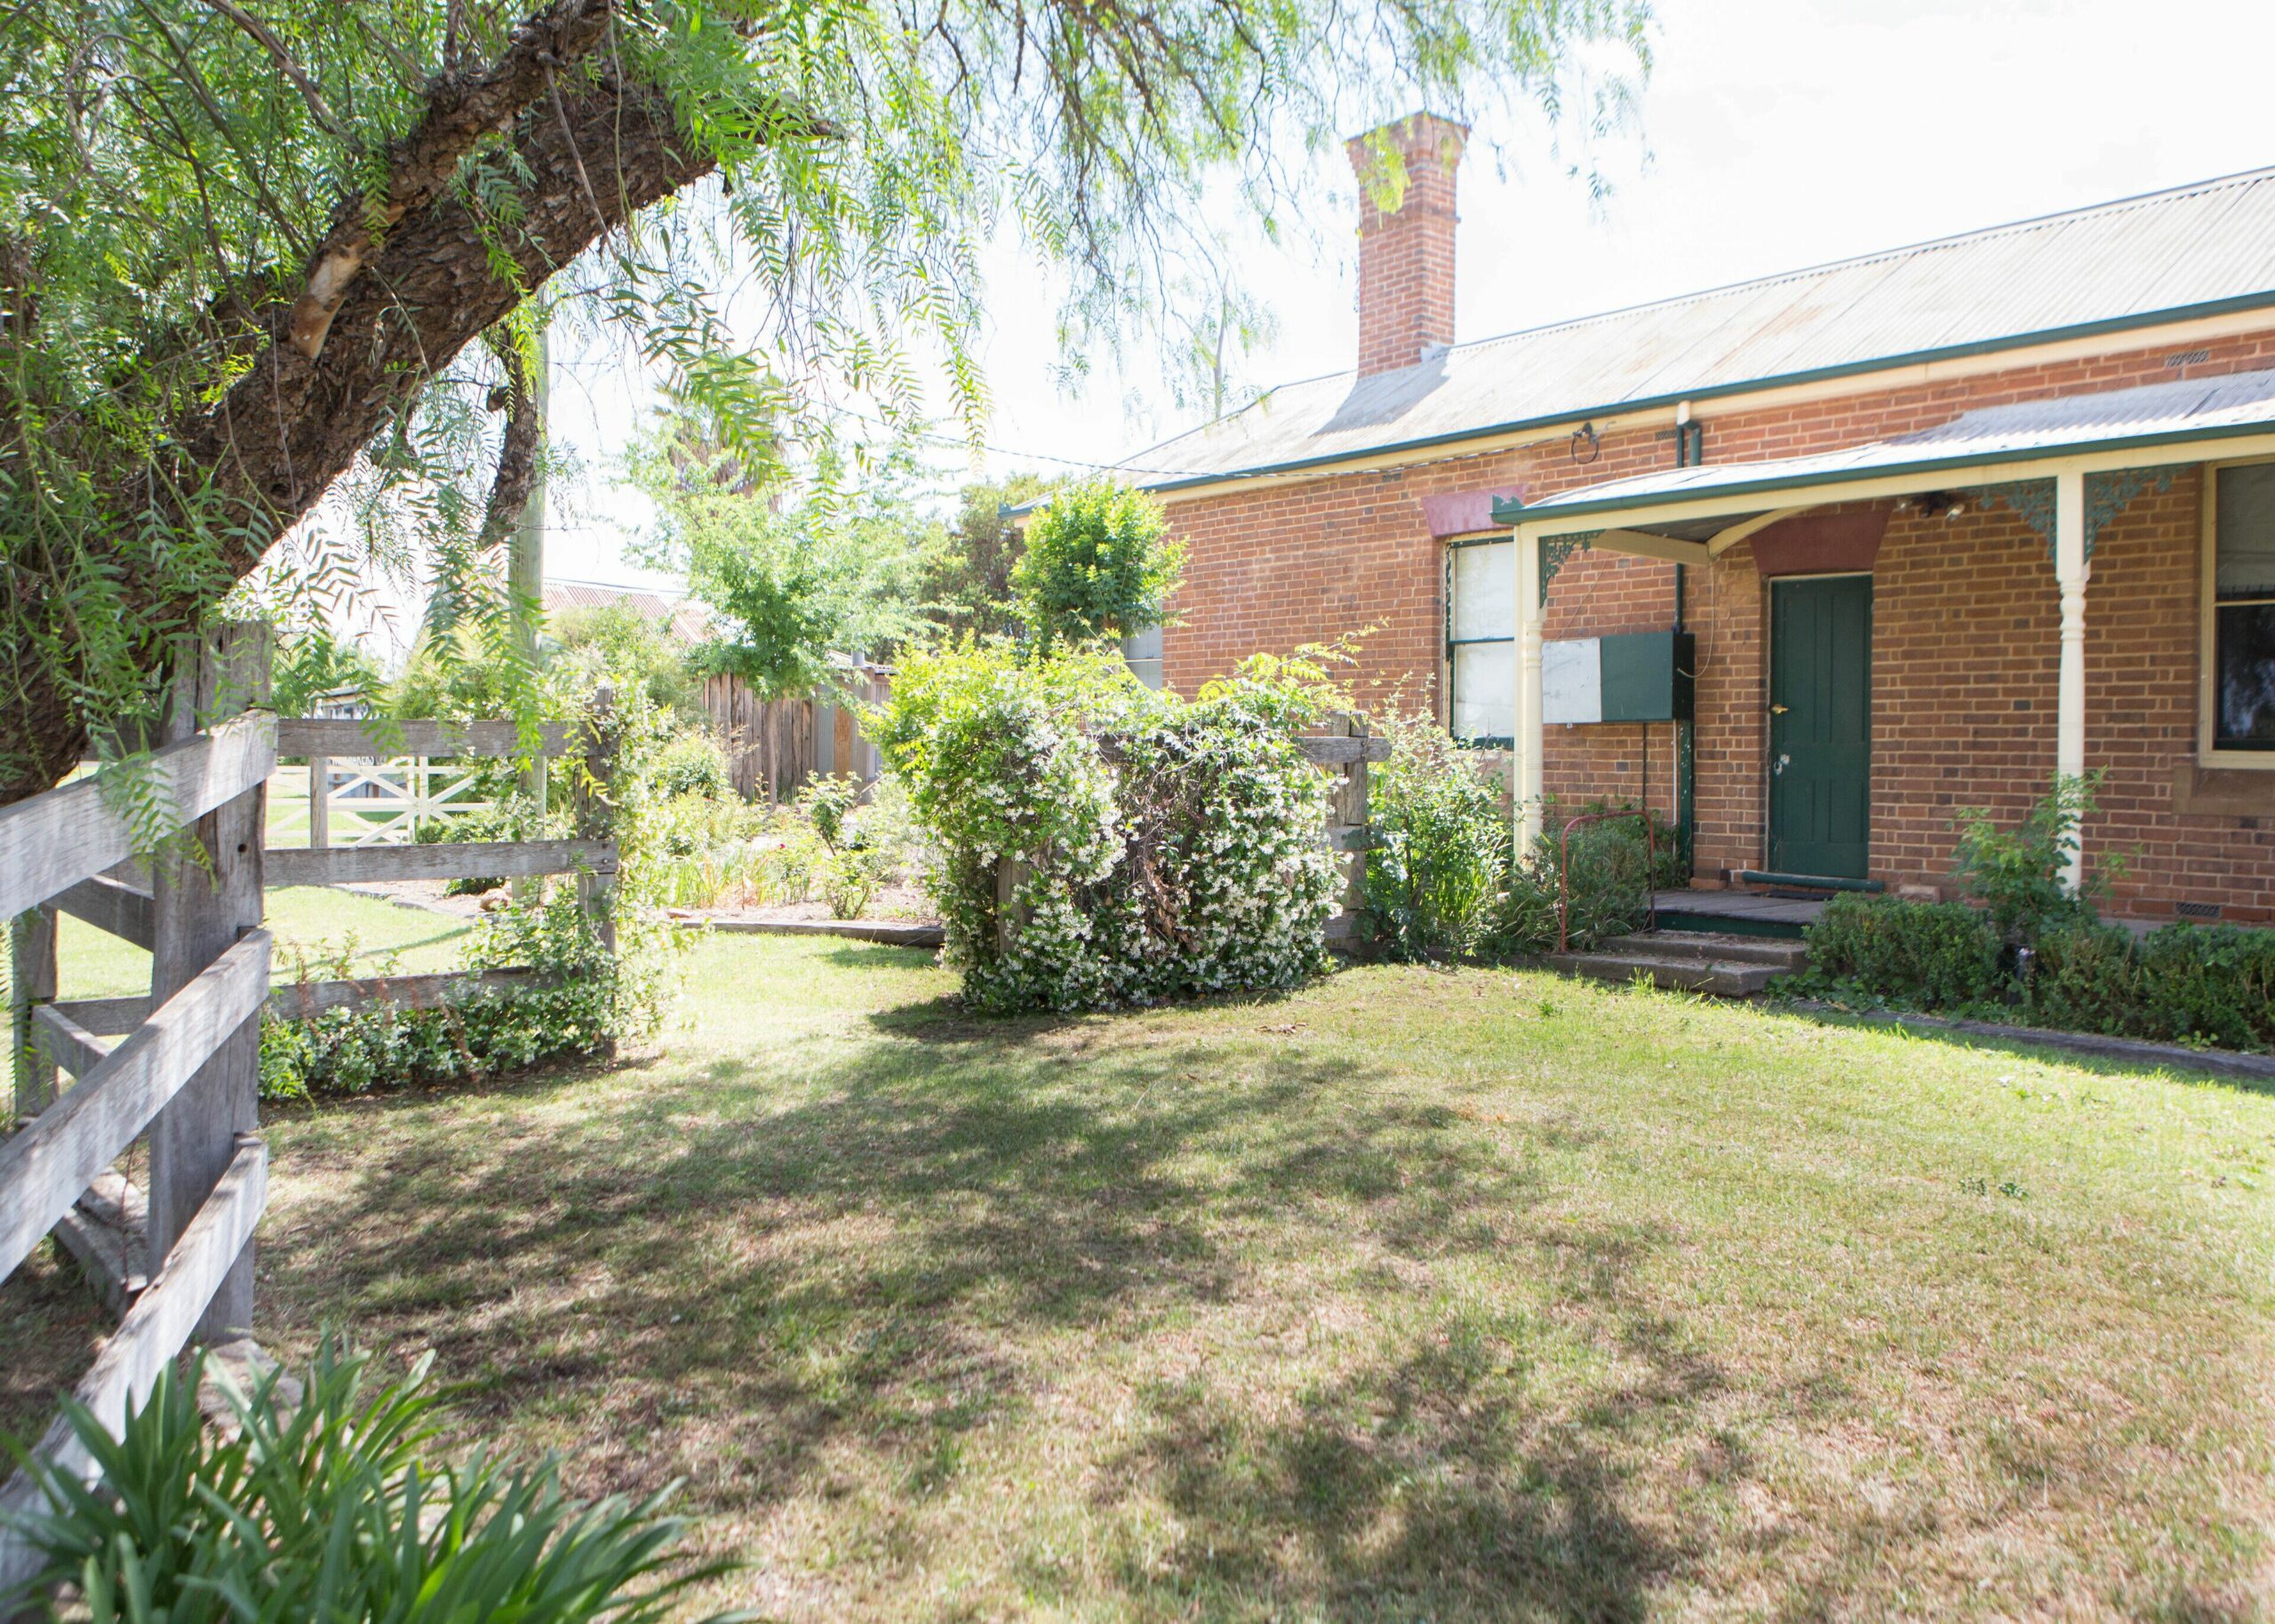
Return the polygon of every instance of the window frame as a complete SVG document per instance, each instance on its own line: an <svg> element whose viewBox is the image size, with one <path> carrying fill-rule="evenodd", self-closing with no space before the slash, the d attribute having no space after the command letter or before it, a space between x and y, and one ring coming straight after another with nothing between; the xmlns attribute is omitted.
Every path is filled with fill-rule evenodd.
<svg viewBox="0 0 2275 1624"><path fill-rule="evenodd" d="M2198 762L2207 768L2275 771L2275 751L2223 749L2216 745L2216 585L2218 532L2217 501L2220 472L2231 468L2275 464L2275 456L2231 459L2202 466L2199 579Z"/></svg>
<svg viewBox="0 0 2275 1624"><path fill-rule="evenodd" d="M1505 736L1483 736L1469 738L1452 732L1456 699L1456 650L1460 648L1503 643L1514 644L1519 641L1519 627L1513 624L1509 636L1457 638L1454 634L1457 610L1455 555L1459 550L1505 544L1512 548L1512 569L1515 565L1513 531L1497 530L1447 538L1444 554L1444 617L1445 719L1448 733L1460 747L1482 750L1514 750L1514 735ZM1518 617L1521 620L1522 606L1513 604Z"/></svg>

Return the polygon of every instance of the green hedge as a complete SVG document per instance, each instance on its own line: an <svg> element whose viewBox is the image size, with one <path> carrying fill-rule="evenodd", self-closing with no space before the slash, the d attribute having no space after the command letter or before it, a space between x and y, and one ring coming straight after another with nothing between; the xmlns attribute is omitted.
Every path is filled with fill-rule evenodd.
<svg viewBox="0 0 2275 1624"><path fill-rule="evenodd" d="M1998 1000L2006 992L2008 977L2001 966L2001 943L1987 915L1964 903L1916 904L1885 896L1843 895L1831 900L1806 934L1813 967L1820 975L1852 984L1877 997L1924 1007L1953 1007Z"/></svg>
<svg viewBox="0 0 2275 1624"><path fill-rule="evenodd" d="M2235 1049L2275 1049L2275 931L2182 923L2165 927L2141 939L2114 926L2080 922L2041 933L2024 1002L2032 1018L2043 1024L2158 1040L2211 1044Z"/></svg>
<svg viewBox="0 0 2275 1624"><path fill-rule="evenodd" d="M1890 898L1847 896L1832 899L1808 932L1813 981L1826 988L1924 1010L2002 1014L2044 1027L2247 1050L2275 1050L2275 931L2178 923L2142 936L2087 917L2045 923L2036 934L2029 975L2024 976L1988 914L1964 903L1912 904Z"/></svg>

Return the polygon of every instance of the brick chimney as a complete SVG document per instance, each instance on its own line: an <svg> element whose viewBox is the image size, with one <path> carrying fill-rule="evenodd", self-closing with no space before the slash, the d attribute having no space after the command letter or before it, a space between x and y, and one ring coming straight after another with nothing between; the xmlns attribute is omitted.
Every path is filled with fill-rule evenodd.
<svg viewBox="0 0 2275 1624"><path fill-rule="evenodd" d="M1430 113L1417 113L1346 142L1346 150L1361 184L1358 372L1361 378L1412 366L1430 349L1453 342L1455 311L1456 177L1468 128ZM1385 143L1403 156L1407 185L1393 209L1380 206L1374 184L1381 179L1375 153Z"/></svg>

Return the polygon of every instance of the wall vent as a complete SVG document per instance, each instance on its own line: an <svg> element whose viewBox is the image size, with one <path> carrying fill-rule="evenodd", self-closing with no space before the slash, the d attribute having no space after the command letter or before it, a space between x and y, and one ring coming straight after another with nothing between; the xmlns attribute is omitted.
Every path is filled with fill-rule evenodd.
<svg viewBox="0 0 2275 1624"><path fill-rule="evenodd" d="M2204 362L2209 359L2209 350L2200 348L2177 353L2167 357L2163 364L2167 369L2175 370Z"/></svg>
<svg viewBox="0 0 2275 1624"><path fill-rule="evenodd" d="M2177 916L2189 919L2215 920L2221 917L2220 904L2192 902L2179 902L2175 904L2175 912Z"/></svg>

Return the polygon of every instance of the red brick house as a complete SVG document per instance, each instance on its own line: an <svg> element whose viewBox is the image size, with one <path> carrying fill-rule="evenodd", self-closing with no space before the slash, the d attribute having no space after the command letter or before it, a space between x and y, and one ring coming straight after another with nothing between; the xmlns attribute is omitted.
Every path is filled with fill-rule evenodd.
<svg viewBox="0 0 2275 1624"><path fill-rule="evenodd" d="M1392 127L1412 178L1397 208L1363 208L1357 368L1279 388L1240 413L1130 457L1191 549L1186 579L1160 652L1166 682L1185 692L1255 649L1283 649L1366 627L1361 681L1433 706L1459 736L1506 750L1521 817L1600 798L1646 801L1690 832L1697 887L1806 880L1931 890L1948 877L1955 808L1983 804L2017 816L2058 771L2107 773L2085 852L2127 855L2112 909L2133 917L2275 920L2275 170L2258 171L1481 341L1453 342L1454 194L1463 129L1425 115Z"/></svg>

